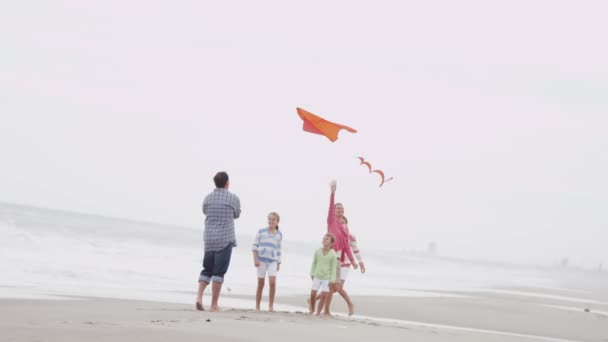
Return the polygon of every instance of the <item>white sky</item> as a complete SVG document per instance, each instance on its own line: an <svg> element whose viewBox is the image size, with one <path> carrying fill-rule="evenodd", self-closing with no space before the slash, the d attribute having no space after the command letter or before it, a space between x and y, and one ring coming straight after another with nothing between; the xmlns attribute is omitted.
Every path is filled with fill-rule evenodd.
<svg viewBox="0 0 608 342"><path fill-rule="evenodd" d="M0 201L192 226L202 225L201 200L213 187L211 177L219 170L229 171L232 190L242 198L243 214L236 229L247 235L266 224L266 212L278 210L286 239L317 241L324 231L330 179L338 178L338 197L362 246L424 250L430 241L436 241L443 255L553 264L564 256L585 265L608 264L608 46L606 42L608 4L600 1L349 1L162 1L13 1L0 4ZM304 131L295 110L298 106L331 120L360 130L356 135L343 131L336 143ZM396 179L378 189L379 179L357 164L359 154Z"/></svg>

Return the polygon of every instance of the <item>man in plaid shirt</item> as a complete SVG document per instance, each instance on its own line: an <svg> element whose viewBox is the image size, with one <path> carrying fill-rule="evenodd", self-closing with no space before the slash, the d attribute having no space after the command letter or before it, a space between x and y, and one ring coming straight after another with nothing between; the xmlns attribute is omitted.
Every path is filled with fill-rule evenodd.
<svg viewBox="0 0 608 342"><path fill-rule="evenodd" d="M204 240L205 252L203 260L203 269L200 273L199 280L199 285L196 303L196 310L204 310L202 303L202 299L204 291L208 284L212 282L212 298L211 311L218 311L218 301L225 273L227 272L231 257L232 248L236 246L235 232L234 227L234 220L240 216L241 210L239 197L228 191L229 183L228 173L224 172L218 172L214 178L216 189L205 197L202 209L206 217L205 221Z"/></svg>

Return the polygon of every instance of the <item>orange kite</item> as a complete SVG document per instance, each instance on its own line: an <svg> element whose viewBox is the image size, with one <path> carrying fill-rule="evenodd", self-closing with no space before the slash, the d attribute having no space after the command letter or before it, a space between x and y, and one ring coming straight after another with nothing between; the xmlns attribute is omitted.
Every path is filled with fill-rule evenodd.
<svg viewBox="0 0 608 342"><path fill-rule="evenodd" d="M327 137L330 141L335 142L338 138L338 134L341 129L344 129L352 133L356 133L356 130L347 126L331 122L317 116L301 108L297 108L297 112L300 117L303 121L303 130L307 132L323 135Z"/></svg>
<svg viewBox="0 0 608 342"><path fill-rule="evenodd" d="M377 173L381 178L381 182L379 186L381 187L387 182L393 180L393 176L387 179L385 179L385 175L383 171L381 170L375 169L377 170L372 170L372 168L371 164L362 157L357 157L360 161L360 165L365 165L368 167L369 173Z"/></svg>

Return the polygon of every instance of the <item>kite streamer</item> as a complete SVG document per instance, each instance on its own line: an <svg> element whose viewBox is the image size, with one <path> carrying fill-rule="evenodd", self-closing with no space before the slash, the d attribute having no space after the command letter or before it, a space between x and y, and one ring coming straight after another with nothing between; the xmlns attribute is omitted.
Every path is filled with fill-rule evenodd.
<svg viewBox="0 0 608 342"><path fill-rule="evenodd" d="M366 161L363 157L357 157L360 161L360 165L365 165L368 167L369 173L378 173L376 174L380 175L381 179L380 187L382 187L384 184L385 183L391 180L393 180L393 177L391 177L387 179L385 179L385 175L383 171L381 170L375 169L377 170L372 170L372 167L370 163Z"/></svg>

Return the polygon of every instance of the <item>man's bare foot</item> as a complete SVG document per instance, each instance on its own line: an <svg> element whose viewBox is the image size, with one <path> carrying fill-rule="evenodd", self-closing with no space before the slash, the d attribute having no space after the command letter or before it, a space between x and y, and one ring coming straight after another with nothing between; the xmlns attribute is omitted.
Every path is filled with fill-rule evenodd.
<svg viewBox="0 0 608 342"><path fill-rule="evenodd" d="M321 318L326 319L328 319L334 317L330 314L324 313L325 314L321 315Z"/></svg>
<svg viewBox="0 0 608 342"><path fill-rule="evenodd" d="M261 311L260 308L256 308L255 310L256 312L260 312Z"/></svg>
<svg viewBox="0 0 608 342"><path fill-rule="evenodd" d="M198 302L196 302L196 310L200 311L204 311L204 309L202 303Z"/></svg>
<svg viewBox="0 0 608 342"><path fill-rule="evenodd" d="M349 310L348 315L351 316L353 315L355 311L354 310L354 304L350 304L349 306Z"/></svg>
<svg viewBox="0 0 608 342"><path fill-rule="evenodd" d="M273 307L269 307L269 312L274 312L274 308Z"/></svg>
<svg viewBox="0 0 608 342"><path fill-rule="evenodd" d="M212 306L210 310L212 312L219 312L223 310L218 306Z"/></svg>

